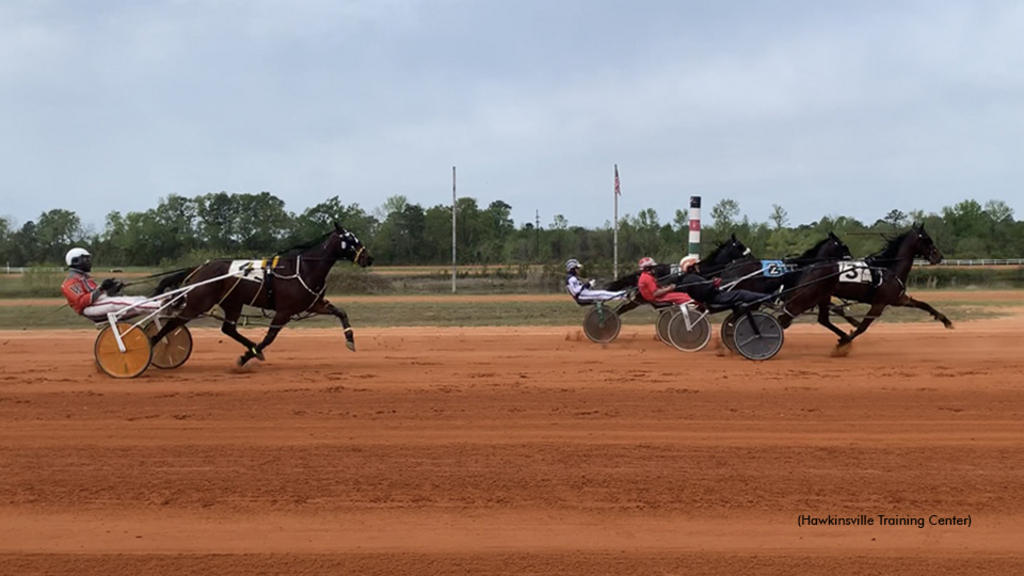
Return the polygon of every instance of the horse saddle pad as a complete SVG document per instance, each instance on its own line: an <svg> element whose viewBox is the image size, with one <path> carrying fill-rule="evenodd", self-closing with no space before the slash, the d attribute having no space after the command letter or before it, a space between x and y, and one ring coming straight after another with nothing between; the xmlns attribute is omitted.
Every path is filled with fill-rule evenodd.
<svg viewBox="0 0 1024 576"><path fill-rule="evenodd" d="M780 260L762 260L761 263L763 276L768 277L782 277L788 270L786 264Z"/></svg>
<svg viewBox="0 0 1024 576"><path fill-rule="evenodd" d="M847 261L839 262L839 282L872 285L878 285L881 277L867 263L862 260Z"/></svg>
<svg viewBox="0 0 1024 576"><path fill-rule="evenodd" d="M267 259L259 260L235 260L231 262L228 274L237 275L242 279L257 282L263 282L267 270L272 269L278 258L275 258L272 265Z"/></svg>

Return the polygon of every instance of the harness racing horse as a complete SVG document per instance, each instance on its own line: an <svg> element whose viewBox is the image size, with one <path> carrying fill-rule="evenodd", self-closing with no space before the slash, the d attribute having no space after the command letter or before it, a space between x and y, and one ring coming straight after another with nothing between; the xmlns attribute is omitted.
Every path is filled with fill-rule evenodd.
<svg viewBox="0 0 1024 576"><path fill-rule="evenodd" d="M353 332L346 312L330 303L324 298L328 273L338 260L348 260L361 267L372 266L373 259L355 236L335 223L335 229L316 242L281 254L264 270L258 265L249 271L255 275L262 274L260 282L244 279L245 273L230 275L239 261L224 259L216 260L179 272L164 279L154 291L154 297L178 286L187 286L222 277L224 279L196 286L187 292L183 305L151 339L154 344L175 329L208 312L218 304L225 313L221 331L243 345L246 351L238 360L238 366L243 366L253 358L264 361L263 351L272 343L283 326L298 314L331 314L339 319L344 329L347 348L355 350ZM258 345L241 335L236 327L245 305L275 312L268 332Z"/></svg>
<svg viewBox="0 0 1024 576"><path fill-rule="evenodd" d="M723 269L731 263L750 253L749 249L732 234L731 238L720 244L706 257L702 259L700 264L702 273L713 274ZM610 291L620 291L637 287L641 272L637 271L618 278L606 284L603 289ZM673 275L674 264L659 264L654 267L653 271L656 278L663 279Z"/></svg>
<svg viewBox="0 0 1024 576"><path fill-rule="evenodd" d="M795 317L812 308L817 307L817 322L839 336L839 347L850 343L850 337L830 321L831 298L839 282L840 261L851 259L849 247L831 231L828 236L798 257L790 261L799 266L796 277L789 277L791 281L795 278L795 284L783 293L783 308L777 319L783 328L788 328Z"/></svg>
<svg viewBox="0 0 1024 576"><path fill-rule="evenodd" d="M953 329L953 323L944 315L927 303L913 298L906 294L906 282L916 257L926 258L933 266L944 258L922 225L915 224L911 229L888 241L886 247L880 252L865 259L866 268L862 268L867 274L850 274L853 278L864 281L840 281L832 295L844 300L865 303L871 306L866 315L849 337L847 344L866 331L873 321L880 316L887 306L912 307L927 311L948 329Z"/></svg>

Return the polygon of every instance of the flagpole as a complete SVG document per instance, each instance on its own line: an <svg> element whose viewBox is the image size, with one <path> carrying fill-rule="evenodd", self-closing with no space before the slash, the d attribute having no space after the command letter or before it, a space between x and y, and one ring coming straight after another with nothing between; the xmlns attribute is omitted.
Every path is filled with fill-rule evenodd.
<svg viewBox="0 0 1024 576"><path fill-rule="evenodd" d="M616 163L614 167L614 190L613 194L614 198L613 231L613 273L614 277L618 278L618 228L619 224L618 217L618 199L620 192L619 176Z"/></svg>
<svg viewBox="0 0 1024 576"><path fill-rule="evenodd" d="M452 275L451 279L452 285L452 293L456 293L456 279L457 275L456 260L457 255L456 218L456 167L453 165L452 178Z"/></svg>

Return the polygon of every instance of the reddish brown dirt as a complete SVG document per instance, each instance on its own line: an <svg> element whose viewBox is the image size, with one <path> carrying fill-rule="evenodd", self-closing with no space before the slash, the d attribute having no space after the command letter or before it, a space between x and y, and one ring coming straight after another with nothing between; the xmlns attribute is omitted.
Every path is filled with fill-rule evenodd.
<svg viewBox="0 0 1024 576"><path fill-rule="evenodd" d="M0 574L554 574L823 574L1024 574L1024 386L1024 317L961 324L952 332L933 324L876 325L847 358L829 357L832 338L815 326L795 326L778 358L762 364L706 352L687 356L653 341L650 328L627 328L618 342L603 348L581 339L577 328L357 330L358 354L346 352L340 330L288 330L268 352L268 361L240 374L227 368L240 349L211 330L196 333L196 353L184 367L169 373L152 368L140 380L115 381L92 369L92 331L0 332ZM971 516L971 526L877 526L877 516ZM871 516L876 526L798 527L800 515Z"/></svg>

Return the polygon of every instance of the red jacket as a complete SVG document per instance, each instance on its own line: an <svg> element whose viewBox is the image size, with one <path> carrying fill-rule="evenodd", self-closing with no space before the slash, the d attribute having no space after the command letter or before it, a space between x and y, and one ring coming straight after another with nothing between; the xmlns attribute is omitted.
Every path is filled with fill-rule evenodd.
<svg viewBox="0 0 1024 576"><path fill-rule="evenodd" d="M638 286L641 297L648 303L663 303L684 304L692 300L687 294L674 291L663 294L655 298L654 292L658 289L657 281L652 271L648 271L641 273L638 283Z"/></svg>
<svg viewBox="0 0 1024 576"><path fill-rule="evenodd" d="M72 309L80 315L83 313L84 309L93 304L97 296L99 296L98 286L88 274L72 271L69 276L62 285L62 291Z"/></svg>
<svg viewBox="0 0 1024 576"><path fill-rule="evenodd" d="M643 299L648 302L654 302L656 299L654 293L658 288L654 273L646 271L641 273L638 284L640 294Z"/></svg>

